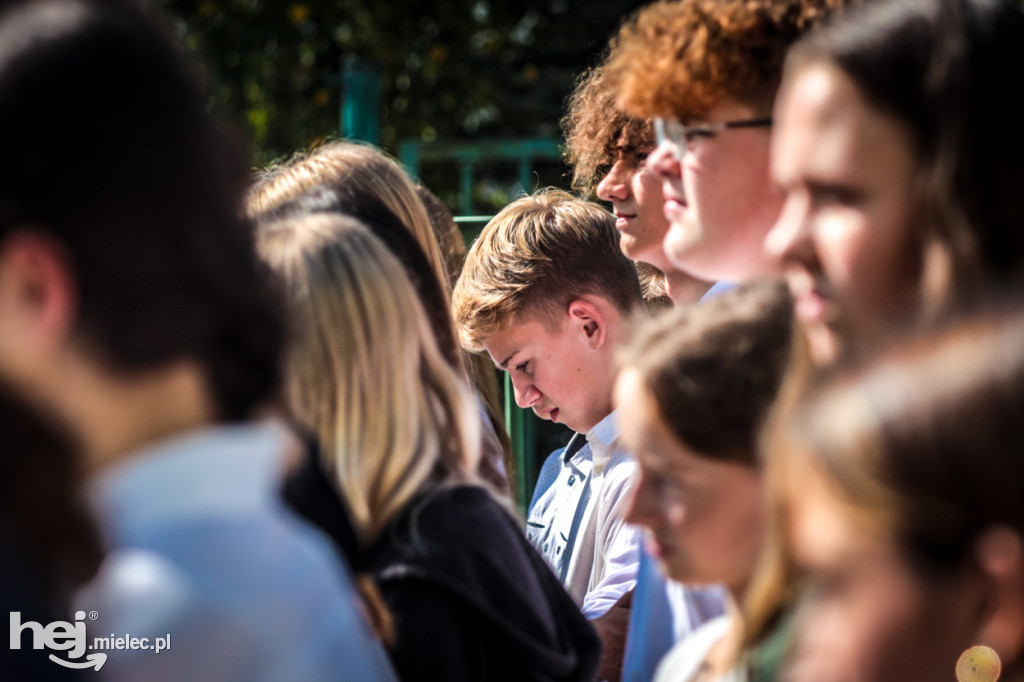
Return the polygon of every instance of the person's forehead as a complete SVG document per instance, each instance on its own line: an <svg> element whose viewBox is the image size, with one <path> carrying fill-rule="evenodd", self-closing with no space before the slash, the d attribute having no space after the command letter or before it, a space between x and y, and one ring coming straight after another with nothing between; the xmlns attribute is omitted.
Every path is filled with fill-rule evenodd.
<svg viewBox="0 0 1024 682"><path fill-rule="evenodd" d="M776 168L789 158L781 152L788 152L803 160L806 173L812 176L852 168L874 169L886 155L879 155L878 150L884 146L884 151L891 152L895 148L885 144L887 140L901 141L902 126L892 126L892 119L868 106L849 79L835 68L812 67L797 75L780 106L781 117L774 145L777 150L773 156Z"/></svg>
<svg viewBox="0 0 1024 682"><path fill-rule="evenodd" d="M506 356L514 353L528 346L532 348L545 345L553 341L561 327L539 313L518 313L510 318L502 327L488 335L482 342L497 364L506 358L493 356L502 355Z"/></svg>

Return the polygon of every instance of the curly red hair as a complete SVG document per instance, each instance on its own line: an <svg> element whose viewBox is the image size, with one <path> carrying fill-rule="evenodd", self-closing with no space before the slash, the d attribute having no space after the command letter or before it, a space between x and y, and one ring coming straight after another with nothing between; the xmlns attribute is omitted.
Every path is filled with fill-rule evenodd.
<svg viewBox="0 0 1024 682"><path fill-rule="evenodd" d="M628 114L639 117L670 116L684 120L699 118L722 100L730 99L746 105L759 113L769 114L780 81L785 54L792 43L838 8L850 3L846 0L661 0L643 9L622 27L612 44L612 55L607 65L607 76L618 92L617 104Z"/></svg>

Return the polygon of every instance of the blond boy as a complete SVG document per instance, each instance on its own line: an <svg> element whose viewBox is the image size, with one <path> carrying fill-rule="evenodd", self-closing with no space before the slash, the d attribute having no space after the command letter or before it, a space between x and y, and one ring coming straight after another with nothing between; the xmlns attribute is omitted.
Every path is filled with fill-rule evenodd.
<svg viewBox="0 0 1024 682"><path fill-rule="evenodd" d="M517 404L576 432L568 446L544 466L554 468L554 483L534 501L527 521L527 535L601 634L606 650L601 669L605 677L618 677L625 622L616 622L635 584L639 553L639 532L622 521L636 463L621 447L612 406L615 351L633 310L643 304L635 266L621 253L613 216L594 204L555 190L546 190L511 203L486 226L468 254L453 295L453 310L463 345L469 350L486 350L498 367L510 374Z"/></svg>

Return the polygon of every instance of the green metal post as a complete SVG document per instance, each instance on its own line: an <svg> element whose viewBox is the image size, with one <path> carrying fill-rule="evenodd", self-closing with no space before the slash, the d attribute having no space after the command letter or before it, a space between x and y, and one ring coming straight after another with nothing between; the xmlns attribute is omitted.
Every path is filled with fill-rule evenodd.
<svg viewBox="0 0 1024 682"><path fill-rule="evenodd" d="M523 190L526 194L530 194L532 164L530 157L523 155L518 160L518 168L519 182Z"/></svg>
<svg viewBox="0 0 1024 682"><path fill-rule="evenodd" d="M506 372L504 376L505 422L516 459L517 488L519 493L518 506L524 514L530 502L539 472L536 453L535 434L535 423L532 414L516 406L510 377Z"/></svg>
<svg viewBox="0 0 1024 682"><path fill-rule="evenodd" d="M344 138L365 141L375 145L380 145L380 117L381 97L380 72L372 62L359 58L354 58L347 63L343 71L343 94L341 116L341 128Z"/></svg>

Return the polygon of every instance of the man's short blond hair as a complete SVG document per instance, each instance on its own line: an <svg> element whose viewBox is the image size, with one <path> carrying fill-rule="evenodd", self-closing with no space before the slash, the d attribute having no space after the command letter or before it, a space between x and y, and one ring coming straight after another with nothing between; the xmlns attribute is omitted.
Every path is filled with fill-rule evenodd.
<svg viewBox="0 0 1024 682"><path fill-rule="evenodd" d="M463 346L474 351L482 350L484 340L523 315L536 315L554 327L573 301L585 295L595 295L605 298L623 313L628 313L642 301L636 266L621 253L613 216L599 206L560 190L546 189L512 202L488 223L470 250L453 294L453 311Z"/></svg>

